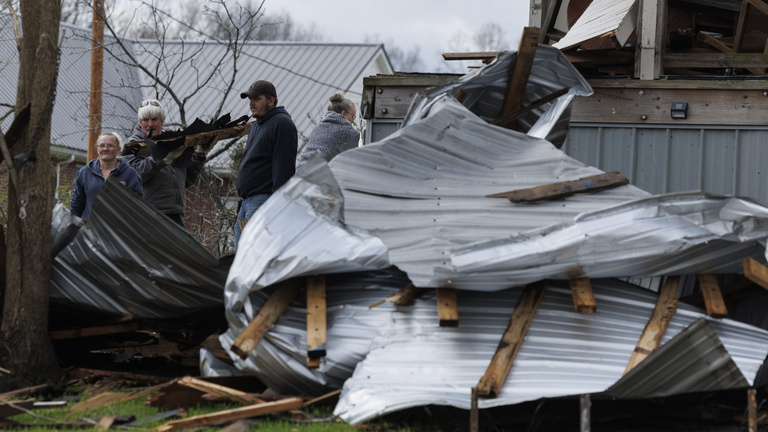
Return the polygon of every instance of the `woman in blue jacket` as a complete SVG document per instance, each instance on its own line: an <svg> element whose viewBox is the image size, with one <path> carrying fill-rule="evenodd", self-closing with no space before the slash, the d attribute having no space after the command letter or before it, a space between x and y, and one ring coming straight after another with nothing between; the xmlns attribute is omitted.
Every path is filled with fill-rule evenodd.
<svg viewBox="0 0 768 432"><path fill-rule="evenodd" d="M141 178L137 171L122 160L118 158L121 150L121 138L115 133L105 133L98 137L96 146L99 157L90 161L76 173L70 207L70 213L86 221L89 217L91 208L95 199L107 178L114 177L141 197L143 197L143 191Z"/></svg>

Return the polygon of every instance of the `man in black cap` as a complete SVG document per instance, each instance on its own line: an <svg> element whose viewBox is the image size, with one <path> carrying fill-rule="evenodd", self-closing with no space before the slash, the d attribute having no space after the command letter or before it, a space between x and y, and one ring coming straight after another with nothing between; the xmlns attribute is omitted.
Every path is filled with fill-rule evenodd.
<svg viewBox="0 0 768 432"><path fill-rule="evenodd" d="M257 121L252 126L249 132L242 161L239 168L237 183L237 191L241 201L235 226L235 248L237 248L241 233L240 221L251 217L272 194L294 175L298 143L297 129L291 117L284 107L277 105L278 100L274 85L268 81L260 80L253 83L246 92L241 93L241 98L248 98L252 115Z"/></svg>

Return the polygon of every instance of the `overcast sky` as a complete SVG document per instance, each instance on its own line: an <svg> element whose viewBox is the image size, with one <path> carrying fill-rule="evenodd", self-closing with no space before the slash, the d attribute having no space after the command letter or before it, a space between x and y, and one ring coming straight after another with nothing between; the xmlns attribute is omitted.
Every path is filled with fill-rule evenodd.
<svg viewBox="0 0 768 432"><path fill-rule="evenodd" d="M376 42L386 43L390 42L406 52L418 46L421 59L430 71L441 71L442 53L453 51L450 41L459 31L469 37L490 22L498 24L504 30L505 38L510 44L506 49L517 50L523 28L528 25L530 0L385 0L362 0L358 1L324 2L316 0L265 0L264 7L267 15L287 11L295 23L304 26L313 23L327 42L364 42L367 35L371 43L371 37L378 36Z"/></svg>

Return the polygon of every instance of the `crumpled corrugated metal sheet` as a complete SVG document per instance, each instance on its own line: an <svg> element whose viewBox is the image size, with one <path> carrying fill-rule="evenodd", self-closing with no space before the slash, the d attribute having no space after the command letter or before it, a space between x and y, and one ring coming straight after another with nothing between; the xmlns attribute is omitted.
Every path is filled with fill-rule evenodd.
<svg viewBox="0 0 768 432"><path fill-rule="evenodd" d="M130 316L137 320L173 322L181 318L204 319L203 311L221 311L223 288L229 267L228 263L216 259L185 230L160 213L113 178L109 178L95 200L90 217L68 245L57 254L52 265L51 288L51 309L59 313L79 315L94 318ZM58 209L69 214L65 208Z"/></svg>
<svg viewBox="0 0 768 432"><path fill-rule="evenodd" d="M328 318L327 354L318 370L306 369L306 303L298 298L245 361L230 353L239 368L255 374L277 392L318 393L345 386L335 413L354 423L411 406L438 404L469 408L469 393L487 368L525 283L554 278L550 285L499 397L481 400L481 408L512 404L539 398L604 392L618 381L656 302L655 294L615 279L592 280L599 312L594 315L574 314L568 279L579 276L607 278L708 271L734 271L745 256L764 260L768 223L766 209L749 201L694 193L655 197L631 185L544 202L517 204L484 195L576 179L602 173L571 158L546 141L490 125L456 101L449 92L423 105L406 127L383 141L340 154L328 164L315 157L256 213L246 228L227 280L225 304L231 329L220 340L227 350L279 281L304 275L326 274ZM752 383L768 351L768 332L724 319L719 324L709 323L726 351L718 351L738 368L723 385L727 387ZM430 290L412 306L401 307L385 304L369 310L367 306L403 288L410 280L418 287L458 287L459 328L439 328L434 293ZM682 304L661 342L666 343L704 314ZM668 382L681 392L690 388L680 376L671 375Z"/></svg>
<svg viewBox="0 0 768 432"><path fill-rule="evenodd" d="M477 385L487 368L513 311L522 288L491 293L459 292L460 327L456 328L438 328L436 301L433 295L420 299L413 308L398 308L397 323L371 344L371 350L347 381L334 413L349 423L357 423L405 408L433 404L470 409L471 388ZM615 280L592 280L597 306L597 314L580 314L573 311L573 302L568 284L563 281L552 282L546 292L498 397L478 400L479 409L508 405L545 398L604 392L620 380L632 353L657 300L654 294ZM753 381L768 351L768 332L729 320L707 321L718 340L713 342L726 347L719 357L737 365L729 380L721 382L721 388L739 388ZM691 358L691 345L695 340L673 346L674 354L688 358L689 362L671 362L668 357L662 365L636 373L630 382L652 384L679 394L701 389L695 379L715 371L716 367L709 363ZM665 345L703 315L703 311L681 304L662 340ZM613 388L617 397L640 398L652 395L644 386Z"/></svg>
<svg viewBox="0 0 768 432"><path fill-rule="evenodd" d="M562 146L567 135L570 119L570 108L574 96L590 96L593 92L589 84L575 69L559 50L545 45L541 45L537 48L522 103L523 108L564 88L568 89L567 93L530 111L517 119L516 128L530 136L548 140L558 148ZM454 95L463 93L462 104L470 111L487 122L491 122L500 117L507 92L507 84L517 56L517 52L509 52L501 55L489 66L475 70L457 80L445 85L427 90L425 96L416 95L403 126L410 125L427 114L429 105L445 95Z"/></svg>

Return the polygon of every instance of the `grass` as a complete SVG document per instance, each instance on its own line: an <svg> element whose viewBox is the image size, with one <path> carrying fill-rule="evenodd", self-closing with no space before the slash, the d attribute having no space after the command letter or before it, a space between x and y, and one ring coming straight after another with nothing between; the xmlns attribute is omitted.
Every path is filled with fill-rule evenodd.
<svg viewBox="0 0 768 432"><path fill-rule="evenodd" d="M147 398L143 397L74 412L70 411L74 405L95 396L80 394L70 389L65 394L37 396L36 400L69 400L65 407L36 409L0 420L0 428L8 430L21 430L33 432L56 431L67 429L93 428L103 416L133 416L136 423L132 424L114 422L112 429L122 428L135 431L153 430L171 420L182 418L178 416L166 419L158 416L168 410L147 405ZM389 424L378 420L365 425L349 425L332 416L333 406L308 407L300 413L284 413L245 419L248 431L293 432L338 432L368 430L408 432L440 430L426 425L415 429ZM236 408L243 405L232 403L211 403L186 410L183 418ZM177 430L217 431L228 424L224 424L189 429L174 429ZM299 415L305 419L291 418ZM118 391L127 395L130 391ZM16 401L28 399L23 397Z"/></svg>

